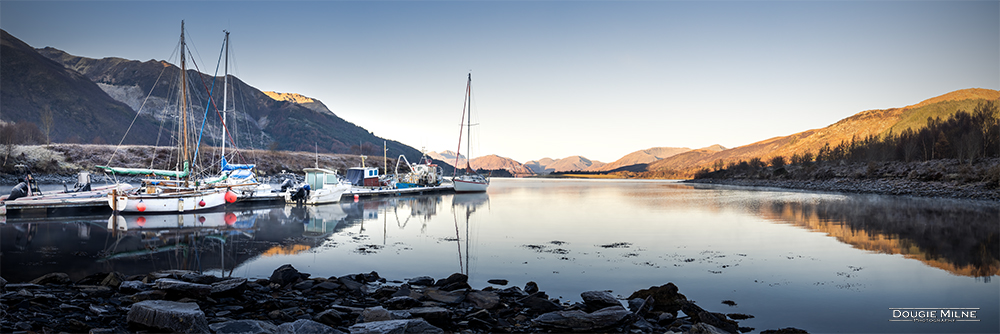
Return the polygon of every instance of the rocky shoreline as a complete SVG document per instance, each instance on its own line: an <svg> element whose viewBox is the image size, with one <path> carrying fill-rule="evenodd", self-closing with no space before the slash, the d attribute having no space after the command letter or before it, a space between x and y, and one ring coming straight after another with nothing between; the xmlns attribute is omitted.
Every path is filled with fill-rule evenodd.
<svg viewBox="0 0 1000 334"><path fill-rule="evenodd" d="M374 272L326 278L312 277L286 264L276 269L268 279L224 278L181 270L168 270L126 277L118 272L95 274L72 283L66 273L50 273L27 283L11 284L0 278L1 310L0 330L5 333L139 333L162 332L223 333L522 333L531 332L734 333L754 331L754 328L740 327L737 321L753 317L749 315L710 312L688 300L673 283L634 292L627 299L628 309L607 291L589 291L581 293L582 303L566 303L550 298L532 281L524 287L505 287L508 281L500 279L489 280L491 286L481 289L471 288L466 275L456 273L438 281L426 276L391 282ZM806 333L794 328L761 331L761 333ZM736 305L731 301L722 301L728 305Z"/></svg>
<svg viewBox="0 0 1000 334"><path fill-rule="evenodd" d="M1000 187L997 182L1000 171L1000 159L987 160L976 165L970 166L954 159L944 159L932 161L911 163L895 162L867 163L814 163L807 166L789 165L776 168L768 167L757 170L726 170L707 173L698 178L682 181L686 183L703 184L715 184L757 187L770 187L813 191L943 198L1000 201Z"/></svg>

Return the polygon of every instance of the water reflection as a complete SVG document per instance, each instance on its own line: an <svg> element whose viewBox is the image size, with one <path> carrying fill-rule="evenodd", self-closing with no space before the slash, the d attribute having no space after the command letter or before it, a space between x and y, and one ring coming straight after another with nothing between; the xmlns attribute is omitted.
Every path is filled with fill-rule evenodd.
<svg viewBox="0 0 1000 334"><path fill-rule="evenodd" d="M672 189L695 189L700 196L692 196L687 192L676 192L671 196L659 196L656 203L646 204L661 206L666 205L675 206L695 204L714 211L737 210L748 212L773 221L790 224L826 234L855 248L883 254L896 254L960 276L981 277L988 283L991 276L1000 275L1000 207L994 202L904 197L896 196L823 194L763 189L680 184L671 184Z"/></svg>
<svg viewBox="0 0 1000 334"><path fill-rule="evenodd" d="M907 258L918 260L929 266L945 270L956 275L982 277L988 282L990 276L1000 275L1000 215L996 206L984 205L949 205L948 201L930 201L923 199L890 199L868 196L853 196L842 199L807 202L775 201L759 207L758 213L766 218L786 222L815 231L822 232L856 248L886 254L900 254Z"/></svg>
<svg viewBox="0 0 1000 334"><path fill-rule="evenodd" d="M179 269L203 271L219 270L224 273L257 256L266 255L268 251L281 246L291 238L303 236L303 225L291 223L284 211L284 207L271 207L238 212L219 212L173 215L137 215L81 218L69 221L45 220L0 225L0 266L5 278L13 282L27 281L51 272L66 272L74 281L95 273L116 271L127 275L140 274L166 269ZM306 239L298 238L294 241L302 248L309 249L313 243Z"/></svg>

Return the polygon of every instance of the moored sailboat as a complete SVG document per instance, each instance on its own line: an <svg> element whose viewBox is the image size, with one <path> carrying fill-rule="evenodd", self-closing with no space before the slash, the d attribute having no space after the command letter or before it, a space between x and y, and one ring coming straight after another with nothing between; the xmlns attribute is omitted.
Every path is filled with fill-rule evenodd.
<svg viewBox="0 0 1000 334"><path fill-rule="evenodd" d="M456 166L452 180L455 193L474 192L486 192L489 184L489 179L475 171L471 166L471 116L471 72L468 76L466 99L463 109L463 122L462 126L467 128L467 134L468 138L467 143L466 166L462 175L457 175L459 170L458 163L458 157L456 157ZM459 146L457 152L460 152L461 142L461 131L460 129ZM465 122L466 111L468 111L468 123Z"/></svg>
<svg viewBox="0 0 1000 334"><path fill-rule="evenodd" d="M160 212L164 213L206 210L221 206L228 202L235 202L237 195L229 190L229 186L221 187L199 181L192 181L190 165L192 160L189 152L188 131L187 71L185 58L186 46L184 35L184 24L182 20L180 43L180 102L179 100L181 136L178 140L180 157L179 161L183 161L183 169L175 171L137 168L124 168L105 166L96 166L114 175L126 175L159 176L167 179L144 179L141 186L130 192L123 193L115 191L108 195L108 203L115 212Z"/></svg>

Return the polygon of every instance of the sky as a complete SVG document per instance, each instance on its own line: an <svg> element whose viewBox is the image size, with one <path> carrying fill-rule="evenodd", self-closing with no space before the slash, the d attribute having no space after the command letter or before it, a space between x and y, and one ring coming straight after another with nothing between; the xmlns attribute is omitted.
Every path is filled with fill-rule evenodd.
<svg viewBox="0 0 1000 334"><path fill-rule="evenodd" d="M145 61L170 59L179 37L180 21L185 19L187 39L203 72L214 72L225 29L231 32L232 73L260 90L296 93L321 100L335 114L380 136L431 152L457 149L468 73L472 75L473 98L472 157L495 154L522 162L577 155L609 163L631 152L653 147L706 147L717 143L729 148L825 126L862 111L906 106L965 87L1000 89L1000 1L348 1L195 1L0 1L0 27L35 48L50 46L74 55L94 58L115 57Z"/></svg>

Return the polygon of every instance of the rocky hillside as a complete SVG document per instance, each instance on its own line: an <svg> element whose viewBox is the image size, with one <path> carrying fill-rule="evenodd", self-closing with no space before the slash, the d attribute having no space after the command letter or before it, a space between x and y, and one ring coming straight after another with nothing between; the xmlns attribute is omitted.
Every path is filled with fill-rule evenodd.
<svg viewBox="0 0 1000 334"><path fill-rule="evenodd" d="M861 140L870 135L883 136L891 131L897 134L908 128L918 128L925 124L928 117L936 117L947 118L959 110L971 111L980 103L1000 99L1000 91L985 89L965 89L946 94L906 107L863 111L823 128L810 130L786 136L776 137L750 144L722 151L694 150L652 163L646 168L650 171L674 170L691 176L698 169L709 167L721 160L725 164L755 158L767 160L775 156L782 156L788 158L796 154L811 153L815 155L820 148L827 144L834 146L842 142L849 142L853 139Z"/></svg>
<svg viewBox="0 0 1000 334"><path fill-rule="evenodd" d="M282 93L271 91L264 91L263 93L274 100L281 101L286 101L298 104L317 112L333 115L335 114L324 104L319 100L295 93Z"/></svg>
<svg viewBox="0 0 1000 334"><path fill-rule="evenodd" d="M178 67L165 61L151 60L144 62L119 58L90 59L71 55L54 48L34 49L4 31L2 35L2 55L0 59L0 97L3 101L0 120L12 123L18 122L39 128L54 142L89 143L117 143L124 139L125 144L174 145L165 138L173 138L176 131L176 102L180 72ZM228 127L238 147L249 148L363 154L381 154L384 139L392 156L403 154L412 159L420 158L419 151L401 143L377 137L368 131L337 116L315 99L310 102L278 101L235 77L230 76ZM220 146L222 141L221 116L215 112L222 109L221 79L200 73L189 67L188 74L191 103L191 122L200 125L205 118L204 144ZM215 91L210 102L208 97L211 90Z"/></svg>
<svg viewBox="0 0 1000 334"><path fill-rule="evenodd" d="M79 73L41 55L28 45L5 31L0 30L0 100L2 104L0 111L0 121L35 125L53 142L110 143L120 140L135 116L135 112L127 105L108 96L98 85ZM157 129L151 118L139 118L133 126L132 143L151 144L156 141Z"/></svg>

